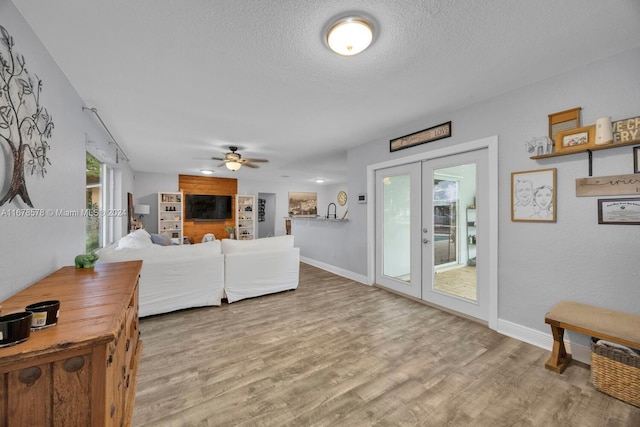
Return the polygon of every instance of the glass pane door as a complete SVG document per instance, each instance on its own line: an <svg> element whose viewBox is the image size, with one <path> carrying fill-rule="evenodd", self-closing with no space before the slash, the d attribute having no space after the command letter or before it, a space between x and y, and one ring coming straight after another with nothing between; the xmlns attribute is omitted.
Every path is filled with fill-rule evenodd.
<svg viewBox="0 0 640 427"><path fill-rule="evenodd" d="M376 225L377 229L376 250L376 282L399 292L419 298L421 290L420 269L420 202L421 198L420 193L420 164L418 163L376 171Z"/></svg>
<svg viewBox="0 0 640 427"><path fill-rule="evenodd" d="M433 289L442 292L458 297L476 301L476 275L475 258L472 262L469 256L471 250L475 251L475 227L469 227L466 214L471 206L475 207L476 183L476 165L472 163L437 169L433 171L434 246L433 259L435 273L434 278Z"/></svg>
<svg viewBox="0 0 640 427"><path fill-rule="evenodd" d="M486 149L429 160L423 163L422 207L424 228L427 232L423 241L422 284L422 299L427 301L482 320L488 320L488 284L482 285L482 265L479 264L477 255L482 248L482 237L483 229L481 203L486 194L488 176L486 166L487 158Z"/></svg>

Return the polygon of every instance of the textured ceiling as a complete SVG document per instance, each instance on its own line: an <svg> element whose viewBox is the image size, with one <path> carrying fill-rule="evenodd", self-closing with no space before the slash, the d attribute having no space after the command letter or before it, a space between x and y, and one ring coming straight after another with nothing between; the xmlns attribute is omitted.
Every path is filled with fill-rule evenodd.
<svg viewBox="0 0 640 427"><path fill-rule="evenodd" d="M430 114L450 111L567 71L640 45L640 3L636 0L484 0L352 0L135 0L12 0L89 107L95 107L129 157L133 171L196 174L202 169L215 169L215 176L233 176L250 179L281 180L285 174L298 182L324 176L331 183L346 181L346 149L375 139ZM371 18L377 30L372 46L360 55L347 58L334 55L324 44L323 33L333 20L355 10ZM229 145L237 145L244 156L270 159L258 169L243 169L233 174L212 160L198 160L223 155Z"/></svg>

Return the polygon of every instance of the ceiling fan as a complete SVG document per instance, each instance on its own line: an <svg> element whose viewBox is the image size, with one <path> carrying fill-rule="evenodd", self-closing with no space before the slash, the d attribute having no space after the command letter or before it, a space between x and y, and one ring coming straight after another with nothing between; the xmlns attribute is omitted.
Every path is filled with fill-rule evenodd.
<svg viewBox="0 0 640 427"><path fill-rule="evenodd" d="M223 162L218 166L225 166L232 171L236 171L241 168L242 165L252 168L259 168L259 166L252 163L263 163L269 161L265 159L259 159L243 158L238 152L237 154L238 147L230 146L229 149L231 151L226 153L224 158L213 157L212 160L219 160Z"/></svg>

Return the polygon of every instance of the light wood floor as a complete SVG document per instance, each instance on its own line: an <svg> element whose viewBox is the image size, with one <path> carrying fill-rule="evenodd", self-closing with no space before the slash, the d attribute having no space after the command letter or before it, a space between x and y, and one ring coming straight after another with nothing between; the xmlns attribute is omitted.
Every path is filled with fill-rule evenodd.
<svg viewBox="0 0 640 427"><path fill-rule="evenodd" d="M433 285L434 289L474 301L478 300L477 299L476 272L476 266L461 266L459 267L435 273Z"/></svg>
<svg viewBox="0 0 640 427"><path fill-rule="evenodd" d="M404 298L378 288L365 286L301 263L301 278L298 290L208 308L194 309L143 319L140 326L144 343L133 422L135 426L534 426L640 426L640 409L596 391L589 381L589 367L573 362L561 376L543 368L549 352L496 333L484 326Z"/></svg>

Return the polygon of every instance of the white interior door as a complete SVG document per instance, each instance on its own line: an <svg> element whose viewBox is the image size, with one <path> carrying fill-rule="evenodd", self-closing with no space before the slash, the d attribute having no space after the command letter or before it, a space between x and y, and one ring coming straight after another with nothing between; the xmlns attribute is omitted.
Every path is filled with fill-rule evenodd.
<svg viewBox="0 0 640 427"><path fill-rule="evenodd" d="M417 298L421 298L421 230L421 166L419 162L406 165L377 170L375 176L376 198L376 283L401 293Z"/></svg>
<svg viewBox="0 0 640 427"><path fill-rule="evenodd" d="M485 149L433 159L423 162L422 179L422 225L423 239L421 264L422 268L422 281L421 298L426 301L486 321L489 317L489 305L488 265L484 265L488 246L485 239L489 227L484 212L488 188L487 150Z"/></svg>

